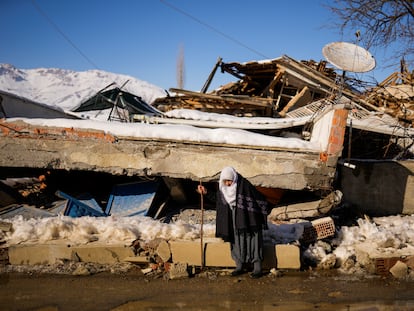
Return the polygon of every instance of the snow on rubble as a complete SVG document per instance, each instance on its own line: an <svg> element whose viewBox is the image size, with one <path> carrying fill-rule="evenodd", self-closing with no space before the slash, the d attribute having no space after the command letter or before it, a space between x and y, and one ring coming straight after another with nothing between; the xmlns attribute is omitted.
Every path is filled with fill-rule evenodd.
<svg viewBox="0 0 414 311"><path fill-rule="evenodd" d="M134 240L150 241L159 238L167 240L195 240L200 238L200 225L183 222L163 223L148 217L139 216L127 217L83 217L73 218L65 216L25 219L19 215L11 219L1 220L12 224L12 230L5 232L0 231L0 240L5 241L7 245L64 242L69 244L80 245L93 243L130 245ZM126 76L114 76L108 73L97 71L78 73L58 69L18 70L11 66L1 65L0 70L0 82L4 90L69 111L84 100L116 80L118 86L128 81L124 90L139 94L150 104L156 97L165 96L164 90ZM335 267L352 274L363 268L365 263L359 258L358 248L362 247L366 253L387 256L405 256L414 255L414 216L403 216L397 215L377 218L359 218L354 226L344 226L337 228L335 237L328 242L318 241L307 248L303 254L306 259L324 264L334 259ZM51 126L61 126L98 129L120 136L135 136L156 137L235 144L250 144L319 150L319 146L296 138L267 137L237 129L202 129L185 125L153 125L142 123L128 124L110 123L102 121L108 119L102 114L98 118L83 120L42 119L18 118L31 124ZM304 228L297 222L293 223L275 224L269 222L269 230L265 231L265 240L269 243L298 244ZM168 117L197 120L245 123L251 122L251 118L245 118L184 110L177 110L167 113ZM203 225L203 237L207 239L215 239L215 224L208 223ZM269 123L271 118L255 118L256 123ZM6 71L13 73L12 79L5 76Z"/></svg>
<svg viewBox="0 0 414 311"><path fill-rule="evenodd" d="M149 241L159 238L167 240L195 240L200 238L200 224L191 224L180 221L169 223L163 223L146 216L120 217L85 217L73 218L66 216L24 219L20 215L3 221L12 223L13 230L4 233L3 239L9 245L40 243L52 243L60 241L74 245L88 244L92 242L106 244L118 244L129 245L135 240ZM322 241L318 241L305 250L303 255L306 259L322 263L334 257L336 261L336 268L340 268L344 273L353 273L363 269L364 263L358 261L358 247L363 246L365 253L383 256L405 256L414 255L414 216L390 216L370 219L364 218L357 219L357 226L343 226L338 229L334 237L329 244ZM297 244L299 239L303 232L300 223L273 224L269 222L269 230L265 231L265 241L272 243L288 243ZM203 228L203 238L214 241L215 223L204 223ZM353 265L349 265L350 257L355 261Z"/></svg>

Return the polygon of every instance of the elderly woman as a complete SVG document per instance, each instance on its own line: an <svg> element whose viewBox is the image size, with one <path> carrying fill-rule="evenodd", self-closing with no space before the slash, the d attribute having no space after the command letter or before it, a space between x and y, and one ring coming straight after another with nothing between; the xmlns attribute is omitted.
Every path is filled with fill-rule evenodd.
<svg viewBox="0 0 414 311"><path fill-rule="evenodd" d="M238 173L231 167L226 167L221 171L219 183L219 190L216 195L216 237L219 237L231 244L231 255L236 264L236 268L230 275L235 276L239 275L244 272L243 268L244 264L253 263L253 272L249 275L253 278L258 278L262 276L263 246L263 230L267 228L267 202L263 195L246 179ZM197 191L202 194L207 194L207 190L204 186L199 185Z"/></svg>

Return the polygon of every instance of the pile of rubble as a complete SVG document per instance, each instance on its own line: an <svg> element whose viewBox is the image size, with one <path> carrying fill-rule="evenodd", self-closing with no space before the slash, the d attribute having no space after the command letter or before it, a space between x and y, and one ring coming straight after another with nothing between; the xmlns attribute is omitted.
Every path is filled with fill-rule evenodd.
<svg viewBox="0 0 414 311"><path fill-rule="evenodd" d="M401 63L401 70L398 72L394 72L375 87L369 90L364 96L366 101L380 110L396 118L407 126L414 125L414 71L410 72L403 60Z"/></svg>

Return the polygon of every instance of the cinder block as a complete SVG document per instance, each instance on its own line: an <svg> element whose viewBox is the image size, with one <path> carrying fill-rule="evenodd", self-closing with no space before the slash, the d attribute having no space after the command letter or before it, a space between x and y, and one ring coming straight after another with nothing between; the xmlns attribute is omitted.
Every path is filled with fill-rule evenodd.
<svg viewBox="0 0 414 311"><path fill-rule="evenodd" d="M175 263L186 263L189 265L194 265L201 266L201 241L169 241L172 257L172 261Z"/></svg>
<svg viewBox="0 0 414 311"><path fill-rule="evenodd" d="M301 240L305 243L309 243L328 237L335 235L335 225L333 219L330 217L325 217L312 221L308 225L304 227L304 231Z"/></svg>
<svg viewBox="0 0 414 311"><path fill-rule="evenodd" d="M218 267L236 267L235 263L231 256L230 243L226 242L220 243L206 243L205 250L205 266Z"/></svg>
<svg viewBox="0 0 414 311"><path fill-rule="evenodd" d="M280 269L300 269L301 265L300 254L300 250L298 246L293 245L281 244L277 244L275 247L277 264L277 268Z"/></svg>

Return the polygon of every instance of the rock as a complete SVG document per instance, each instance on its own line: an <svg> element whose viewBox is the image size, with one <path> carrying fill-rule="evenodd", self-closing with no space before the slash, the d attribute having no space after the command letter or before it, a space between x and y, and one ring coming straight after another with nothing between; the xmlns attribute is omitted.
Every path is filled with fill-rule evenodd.
<svg viewBox="0 0 414 311"><path fill-rule="evenodd" d="M400 261L397 261L395 265L389 269L390 272L394 277L399 279L406 278L408 274L408 266L404 263Z"/></svg>
<svg viewBox="0 0 414 311"><path fill-rule="evenodd" d="M169 275L169 279L174 279L187 278L189 277L188 270L187 271L188 265L185 263L174 263L170 266Z"/></svg>
<svg viewBox="0 0 414 311"><path fill-rule="evenodd" d="M147 274L152 272L153 271L152 267L149 267L141 270L143 274Z"/></svg>
<svg viewBox="0 0 414 311"><path fill-rule="evenodd" d="M330 292L328 293L328 297L337 298L341 296L342 296L342 292L340 291L332 291L334 292Z"/></svg>
<svg viewBox="0 0 414 311"><path fill-rule="evenodd" d="M78 266L72 273L72 275L82 276L86 276L91 274L89 270L84 266L80 265L82 266Z"/></svg>
<svg viewBox="0 0 414 311"><path fill-rule="evenodd" d="M283 275L283 273L281 271L274 268L271 269L269 274L274 277L282 277Z"/></svg>
<svg viewBox="0 0 414 311"><path fill-rule="evenodd" d="M163 262L167 262L170 260L171 256L171 252L170 247L167 241L164 240L160 242L156 250L157 255L160 257Z"/></svg>
<svg viewBox="0 0 414 311"><path fill-rule="evenodd" d="M331 254L333 253L329 254L318 264L318 268L323 270L327 270L332 269L335 267L336 263L336 258L335 254Z"/></svg>
<svg viewBox="0 0 414 311"><path fill-rule="evenodd" d="M13 223L9 222L0 221L0 230L4 232L8 232L12 231L12 224Z"/></svg>

